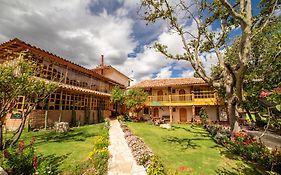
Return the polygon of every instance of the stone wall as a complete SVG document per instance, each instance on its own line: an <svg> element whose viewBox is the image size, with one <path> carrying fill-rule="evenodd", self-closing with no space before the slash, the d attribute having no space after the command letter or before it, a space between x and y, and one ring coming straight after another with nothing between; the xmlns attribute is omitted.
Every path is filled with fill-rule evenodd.
<svg viewBox="0 0 281 175"><path fill-rule="evenodd" d="M64 122L71 122L72 114L72 110L62 110L64 111L56 110L51 110L47 112L48 116L48 127L53 127L55 123L59 121L60 116L61 114L61 121ZM30 124L32 128L44 128L45 124L45 110L34 110L29 116L29 118ZM21 119L11 119L11 114L7 114L5 121L6 129L10 130L14 130L18 128L19 127L21 123ZM85 111L83 110L75 110L76 114L76 121L82 125L86 124L85 123ZM89 117L89 124L98 123L98 115L97 117L98 112L95 110L90 110ZM104 110L103 114L105 118L107 118L111 116L111 111L109 110Z"/></svg>

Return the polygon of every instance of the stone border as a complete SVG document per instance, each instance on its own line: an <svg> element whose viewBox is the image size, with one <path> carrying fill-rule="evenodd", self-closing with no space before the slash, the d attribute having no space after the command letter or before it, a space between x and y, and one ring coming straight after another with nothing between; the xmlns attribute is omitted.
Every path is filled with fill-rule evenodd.
<svg viewBox="0 0 281 175"><path fill-rule="evenodd" d="M121 127L124 133L124 136L126 140L129 147L130 147L132 154L138 165L143 165L147 171L151 163L150 158L154 155L150 148L149 147L145 145L144 141L140 138L134 135L125 123L121 121L119 121Z"/></svg>

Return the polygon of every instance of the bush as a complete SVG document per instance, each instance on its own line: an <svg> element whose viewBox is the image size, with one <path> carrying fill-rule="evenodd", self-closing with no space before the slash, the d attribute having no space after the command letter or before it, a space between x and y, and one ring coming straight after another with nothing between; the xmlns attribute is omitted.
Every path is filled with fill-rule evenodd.
<svg viewBox="0 0 281 175"><path fill-rule="evenodd" d="M206 129L211 135L216 142L224 146L226 146L230 141L230 136L231 136L229 128L224 127L219 125L205 125Z"/></svg>
<svg viewBox="0 0 281 175"><path fill-rule="evenodd" d="M63 159L65 159L66 156L60 156L50 155L48 156L44 156L46 157L40 156L39 159L39 163L38 167L36 171L36 174L41 175L56 175L60 173L59 169L58 168L61 163L62 163Z"/></svg>
<svg viewBox="0 0 281 175"><path fill-rule="evenodd" d="M131 121L131 118L127 115L119 115L118 117L117 115L117 120L121 122L130 121Z"/></svg>
<svg viewBox="0 0 281 175"><path fill-rule="evenodd" d="M199 116L201 121L202 121L202 124L207 124L208 116L207 112L206 112L205 108L201 108L199 112Z"/></svg>
<svg viewBox="0 0 281 175"><path fill-rule="evenodd" d="M3 149L3 153L2 168L5 170L10 174L17 175L29 175L35 173L36 170L38 166L37 158L38 158L35 153L33 146L29 147L25 149L24 141L20 141L18 145L18 148L11 148L4 150Z"/></svg>
<svg viewBox="0 0 281 175"><path fill-rule="evenodd" d="M249 160L253 162L256 162L262 166L268 171L272 171L281 172L281 151L277 149L273 151L270 151L265 145L260 142L257 142L255 138L251 135L246 132L246 131L242 130L241 132L237 133L234 134L233 142L229 142L231 143L230 149L232 152L237 154L243 157L247 160Z"/></svg>
<svg viewBox="0 0 281 175"><path fill-rule="evenodd" d="M152 156L150 160L151 162L147 170L147 174L150 175L163 175L167 174L165 172L164 166L160 159L158 158L160 157L153 155L155 156Z"/></svg>
<svg viewBox="0 0 281 175"><path fill-rule="evenodd" d="M1 162L1 164L2 168L10 174L17 175L28 175L32 174L45 175L54 175L59 174L59 172L58 167L64 157L56 157L53 155L44 157L43 155L36 155L34 148L35 138L32 138L30 145L26 148L23 140L19 141L18 148L11 148L3 150L3 156Z"/></svg>
<svg viewBox="0 0 281 175"><path fill-rule="evenodd" d="M106 174L107 170L108 161L109 157L109 150L108 152L109 141L107 137L101 136L96 136L94 142L94 146L93 150L89 153L89 158L93 164L95 169L95 174L101 175Z"/></svg>
<svg viewBox="0 0 281 175"><path fill-rule="evenodd" d="M100 149L107 148L109 146L109 142L108 138L107 138L103 136L96 136L94 139L94 149Z"/></svg>

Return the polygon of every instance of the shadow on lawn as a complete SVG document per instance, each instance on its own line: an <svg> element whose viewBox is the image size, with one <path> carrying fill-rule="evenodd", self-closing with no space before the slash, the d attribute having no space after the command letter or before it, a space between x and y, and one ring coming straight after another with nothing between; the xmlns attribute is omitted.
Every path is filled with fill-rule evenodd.
<svg viewBox="0 0 281 175"><path fill-rule="evenodd" d="M198 147L202 147L194 142L194 141L199 140L208 140L210 139L198 138L180 138L172 136L167 136L169 137L162 138L164 142L176 143L180 145L182 149L187 149L189 148L194 149Z"/></svg>
<svg viewBox="0 0 281 175"><path fill-rule="evenodd" d="M209 137L209 135L206 131L202 131L202 128L200 128L196 126L191 126L192 129L184 128L186 127L176 126L172 126L172 129L182 129L186 131L187 132L191 133L204 137Z"/></svg>
<svg viewBox="0 0 281 175"><path fill-rule="evenodd" d="M243 174L248 175L260 175L260 173L256 172L254 168L250 167L248 167L240 163L236 163L236 167L234 167L230 169L228 167L228 169L224 167L220 168L219 167L216 171L216 173L219 175L239 175Z"/></svg>
<svg viewBox="0 0 281 175"><path fill-rule="evenodd" d="M89 133L81 131L77 132L72 130L66 133L58 133L54 131L49 132L47 133L43 133L35 136L36 138L36 145L38 145L45 142L59 142L76 141L84 141L87 139L85 138L97 136L95 133Z"/></svg>
<svg viewBox="0 0 281 175"><path fill-rule="evenodd" d="M243 165L245 164L240 163L236 163L236 167L228 166L233 168L229 169L227 169L224 167L220 168L216 170L217 174L222 175L238 175L242 174L257 175L261 175L256 169L252 163L243 161L240 156L238 156L232 153L228 150L221 150L220 153L229 159L236 160L240 160L246 163L248 166Z"/></svg>

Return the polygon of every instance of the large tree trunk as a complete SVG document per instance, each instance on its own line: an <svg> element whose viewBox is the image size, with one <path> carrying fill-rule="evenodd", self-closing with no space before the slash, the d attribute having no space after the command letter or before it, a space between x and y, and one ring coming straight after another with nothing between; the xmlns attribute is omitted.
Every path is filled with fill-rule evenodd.
<svg viewBox="0 0 281 175"><path fill-rule="evenodd" d="M230 95L232 96L227 100L227 115L229 120L232 133L235 133L240 131L240 127L238 121L238 116L236 116L237 102L234 95Z"/></svg>
<svg viewBox="0 0 281 175"><path fill-rule="evenodd" d="M234 91L236 82L235 76L231 71L229 68L227 68L225 74L226 79L225 82L226 95L227 105L227 111L226 109L228 120L229 120L232 134L240 131L240 127L238 121L238 116L236 116L236 112L238 101L237 94L234 93L238 91Z"/></svg>
<svg viewBox="0 0 281 175"><path fill-rule="evenodd" d="M1 120L0 121L0 150L4 149L3 148L3 141L2 143L3 139L3 128Z"/></svg>

